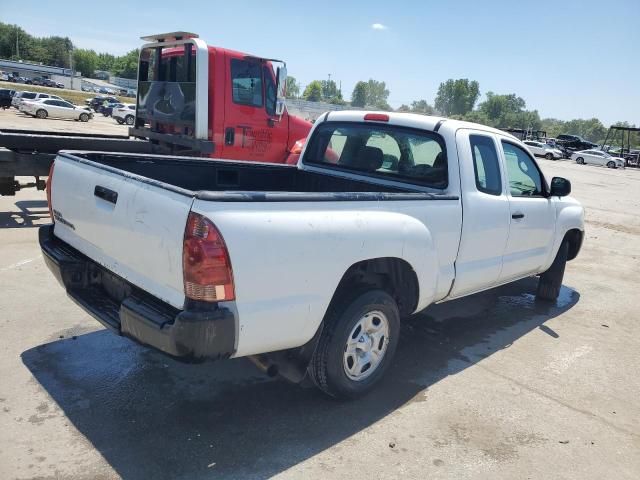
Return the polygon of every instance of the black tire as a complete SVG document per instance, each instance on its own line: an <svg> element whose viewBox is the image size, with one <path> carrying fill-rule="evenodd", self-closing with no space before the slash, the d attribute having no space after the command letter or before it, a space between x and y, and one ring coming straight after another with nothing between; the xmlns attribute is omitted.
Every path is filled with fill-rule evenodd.
<svg viewBox="0 0 640 480"><path fill-rule="evenodd" d="M537 298L541 300L550 301L554 301L558 298L562 284L566 264L567 260L569 247L568 243L565 239L561 245L554 261L548 270L540 275L537 290Z"/></svg>
<svg viewBox="0 0 640 480"><path fill-rule="evenodd" d="M118 124L122 125L123 123L124 125L124 120L122 118L118 117L114 117Z"/></svg>
<svg viewBox="0 0 640 480"><path fill-rule="evenodd" d="M339 399L353 399L368 393L382 377L391 362L397 346L400 330L400 316L396 302L389 294L382 290L370 290L346 296L334 302L325 316L323 330L309 366L309 373L316 384L324 393ZM380 312L385 317L388 327L388 337L383 337L386 347L377 366L363 378L356 380L349 378L345 370L347 361L346 356L348 339L361 334L354 330L368 313L373 315L373 323L376 319L376 314L371 312Z"/></svg>
<svg viewBox="0 0 640 480"><path fill-rule="evenodd" d="M611 161L610 160L607 164L608 169L609 168L611 168L615 169L616 167L616 166L615 162Z"/></svg>
<svg viewBox="0 0 640 480"><path fill-rule="evenodd" d="M126 125L130 125L129 126L134 124L134 117L132 115L128 115L125 119L125 120Z"/></svg>
<svg viewBox="0 0 640 480"><path fill-rule="evenodd" d="M553 154L549 153L548 152L545 156L545 159L549 160L553 160L554 158Z"/></svg>
<svg viewBox="0 0 640 480"><path fill-rule="evenodd" d="M40 119L46 119L48 115L48 113L47 111L43 109L40 109L36 111L36 115L35 116Z"/></svg>
<svg viewBox="0 0 640 480"><path fill-rule="evenodd" d="M582 157L578 157L576 160L577 163L581 165L584 165L585 163L583 158Z"/></svg>
<svg viewBox="0 0 640 480"><path fill-rule="evenodd" d="M87 122L89 121L89 117L88 113L81 113L79 117L79 120L82 122Z"/></svg>

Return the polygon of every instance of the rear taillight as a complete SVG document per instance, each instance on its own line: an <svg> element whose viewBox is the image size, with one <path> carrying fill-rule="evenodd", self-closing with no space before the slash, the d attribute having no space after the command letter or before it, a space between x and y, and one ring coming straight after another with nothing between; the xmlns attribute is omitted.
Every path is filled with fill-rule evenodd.
<svg viewBox="0 0 640 480"><path fill-rule="evenodd" d="M51 163L51 164L48 176L46 183L46 193L49 212L52 222L56 222L53 215L53 210L51 198L51 187L53 179L55 161Z"/></svg>
<svg viewBox="0 0 640 480"><path fill-rule="evenodd" d="M223 237L211 221L199 214L191 212L188 217L185 230L183 248L183 272L185 296L193 300L210 301L226 301L235 299L235 292L232 269L227 249Z"/></svg>

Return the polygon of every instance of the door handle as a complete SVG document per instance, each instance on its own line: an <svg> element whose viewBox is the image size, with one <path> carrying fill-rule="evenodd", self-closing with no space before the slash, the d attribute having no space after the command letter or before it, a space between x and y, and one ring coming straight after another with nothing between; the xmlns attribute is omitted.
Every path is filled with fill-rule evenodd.
<svg viewBox="0 0 640 480"><path fill-rule="evenodd" d="M235 128L233 127L227 127L225 131L225 145L226 145L230 146L234 144L235 138Z"/></svg>
<svg viewBox="0 0 640 480"><path fill-rule="evenodd" d="M117 201L118 196L117 192L104 187L97 184L94 189L94 196L95 196L115 205Z"/></svg>
<svg viewBox="0 0 640 480"><path fill-rule="evenodd" d="M525 217L526 216L522 213L515 213L513 214L512 215L512 219L521 219Z"/></svg>

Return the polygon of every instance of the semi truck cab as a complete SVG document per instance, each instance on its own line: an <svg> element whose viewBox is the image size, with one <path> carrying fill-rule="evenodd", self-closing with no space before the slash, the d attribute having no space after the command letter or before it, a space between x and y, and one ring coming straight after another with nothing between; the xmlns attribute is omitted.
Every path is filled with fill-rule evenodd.
<svg viewBox="0 0 640 480"><path fill-rule="evenodd" d="M286 65L283 61L258 57L227 49L208 45L195 34L184 31L141 37L148 42L141 47L139 63L136 121L129 133L133 136L146 139L176 154L187 154L234 160L244 160L277 163L295 163L296 158L290 158L297 140L306 138L312 123L288 114L285 104Z"/></svg>

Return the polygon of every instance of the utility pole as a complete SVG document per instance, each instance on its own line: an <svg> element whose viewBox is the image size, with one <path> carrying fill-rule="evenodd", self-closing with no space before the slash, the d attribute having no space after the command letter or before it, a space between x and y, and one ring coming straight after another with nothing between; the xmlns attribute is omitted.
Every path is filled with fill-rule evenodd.
<svg viewBox="0 0 640 480"><path fill-rule="evenodd" d="M70 68L71 72L70 81L70 87L73 91L74 70L73 69L73 48L71 48L69 52L70 62Z"/></svg>
<svg viewBox="0 0 640 480"><path fill-rule="evenodd" d="M19 29L18 25L15 25L16 29L16 56L19 60L20 57L19 50Z"/></svg>

